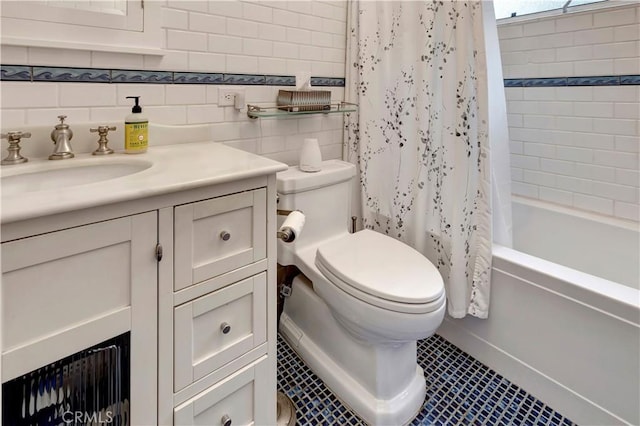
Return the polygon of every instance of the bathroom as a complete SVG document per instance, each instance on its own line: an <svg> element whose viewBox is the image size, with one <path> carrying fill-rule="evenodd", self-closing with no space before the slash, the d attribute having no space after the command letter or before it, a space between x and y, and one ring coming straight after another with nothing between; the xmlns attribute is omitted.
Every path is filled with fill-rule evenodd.
<svg viewBox="0 0 640 426"><path fill-rule="evenodd" d="M132 392L158 408L152 417L131 417L140 424L190 424L178 418L196 396L254 376L263 378L237 395L254 400L255 418L275 419L275 407L261 407L260 401L274 402L277 384L298 406L298 424L342 424L352 421L350 410L321 386L276 331L277 314L271 305L266 311L240 301L238 307L265 316L267 325L231 324L231 333L253 327L253 349L240 349L248 340L214 356L181 353L173 348L189 333L175 333L179 320L199 331L184 308L238 281L246 293L275 303L276 266L276 210L274 174L288 165L297 165L304 139L317 139L322 160L350 160L350 132L358 113L315 114L283 118L249 118L248 105L272 107L280 89L290 90L311 76L311 88L330 91L332 102L358 102L350 91L349 13L354 1L145 1L112 1L126 13L115 14L80 6L74 9L51 2L2 2L1 91L1 131L31 132L20 144L28 163L1 167L3 177L34 167L53 152L50 134L63 114L74 135L71 142L77 155L94 151L99 136L88 129L103 125L117 127L107 135L114 150L123 150L124 118L132 113L130 96L140 96L142 111L149 121L149 152L123 160L142 164L177 159L167 170L204 164L214 170L256 160L263 173L178 194L147 193L149 204L141 200L95 208L91 202L114 191L105 186L69 187L40 205L50 218L37 218L28 193L19 204L32 214L2 203L3 283L10 266L28 264L5 253L5 244L132 217L130 228L154 231L153 246L164 245L164 259L139 268L156 277L157 288L111 294L97 292L73 323L79 323L94 310L107 319L73 333L54 321L55 328L35 327L25 341L7 324L29 319L14 308L31 302L8 277L1 291L2 383L143 325L145 339L131 337ZM495 242L492 249L490 309L488 319L445 317L435 335L419 343L418 358L428 377L425 405L412 424L639 424L640 332L638 271L640 54L638 33L640 10L636 3L612 0L585 4L573 1L562 14L563 1L552 10L510 17L509 1L495 1L500 58L486 65L492 76L499 75L510 142L502 154L510 163L502 183L512 195L507 202L513 213L513 247ZM238 221L254 219L253 228L267 229L263 252L252 250L252 264L240 255L227 262L181 269L181 246L198 248L198 228L185 223L204 211L185 207L226 196L231 204L265 206L264 212L243 206ZM63 291L81 305L92 293L72 285ZM49 355L42 337L68 339ZM230 243L257 242L260 236L231 233ZM166 181L160 173L135 185L161 186ZM157 355L146 358L135 347L157 348ZM157 298L157 306L137 305L139 298ZM109 310L98 309L98 295L114 305ZM56 211L56 202L70 203L75 211ZM144 31L124 31L122 25L142 24ZM207 164L198 146L217 157ZM482 410L494 398L500 401L490 413ZM167 374L185 357L186 369ZM216 275L202 285L197 274ZM47 256L25 245L25 253ZM241 156L243 152L260 156L260 161ZM235 197L251 189L252 199ZM59 162L65 164L92 159L78 158ZM192 240L181 240L180 226ZM108 228L94 235L116 234ZM9 143L2 140L3 159ZM105 337L87 338L88 331ZM4 303L11 295L21 301ZM241 417L232 424L250 423ZM83 195L70 201L68 194Z"/></svg>

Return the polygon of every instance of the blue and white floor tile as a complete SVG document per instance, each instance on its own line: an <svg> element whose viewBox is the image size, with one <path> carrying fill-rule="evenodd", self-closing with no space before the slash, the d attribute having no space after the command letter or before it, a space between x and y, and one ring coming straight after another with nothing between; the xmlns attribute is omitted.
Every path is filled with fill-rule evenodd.
<svg viewBox="0 0 640 426"><path fill-rule="evenodd" d="M422 410L410 425L481 425L574 426L573 422L445 340L437 335L418 342L418 361L425 371L427 386L427 394ZM278 389L288 395L296 405L298 426L312 425L366 425L350 409L343 405L324 384L300 359L289 345L279 336L278 343Z"/></svg>

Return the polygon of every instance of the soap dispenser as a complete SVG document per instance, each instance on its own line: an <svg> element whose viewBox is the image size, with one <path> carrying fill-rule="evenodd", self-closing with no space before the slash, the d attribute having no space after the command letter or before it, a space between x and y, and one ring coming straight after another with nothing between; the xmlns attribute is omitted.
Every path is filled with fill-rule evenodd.
<svg viewBox="0 0 640 426"><path fill-rule="evenodd" d="M125 153L130 154L146 153L148 146L148 119L142 115L142 109L139 104L139 100L140 96L126 96L127 99L131 98L135 100L135 104L132 109L132 113L125 117L125 139L124 143L125 149Z"/></svg>

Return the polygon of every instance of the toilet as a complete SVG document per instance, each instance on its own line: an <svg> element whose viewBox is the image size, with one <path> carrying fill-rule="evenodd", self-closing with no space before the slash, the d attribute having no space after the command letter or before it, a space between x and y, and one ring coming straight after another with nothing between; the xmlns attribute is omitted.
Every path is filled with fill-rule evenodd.
<svg viewBox="0 0 640 426"><path fill-rule="evenodd" d="M304 229L292 243L278 242L277 262L283 266L294 265L303 273L294 278L291 295L286 299L279 326L281 334L307 364L343 402L351 408L366 422L373 425L401 425L409 423L420 411L426 394L426 384L422 368L417 364L417 340L431 336L443 321L446 303L443 281L436 267L416 250L388 236L369 230L349 233L351 190L355 173L355 165L337 160L323 161L320 172L304 173L295 166L277 174L278 210L301 210L306 216Z"/></svg>

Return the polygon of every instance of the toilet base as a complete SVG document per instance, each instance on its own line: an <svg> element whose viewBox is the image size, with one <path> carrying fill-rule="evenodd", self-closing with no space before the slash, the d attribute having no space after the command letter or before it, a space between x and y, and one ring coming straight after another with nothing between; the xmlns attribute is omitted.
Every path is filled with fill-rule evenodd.
<svg viewBox="0 0 640 426"><path fill-rule="evenodd" d="M401 425L409 423L421 409L426 393L425 380L422 368L417 365L416 341L397 344L371 344L357 340L336 321L324 301L316 295L306 277L297 277L292 294L287 300L280 321L280 333L305 362L345 404L351 408L366 422L373 425Z"/></svg>

